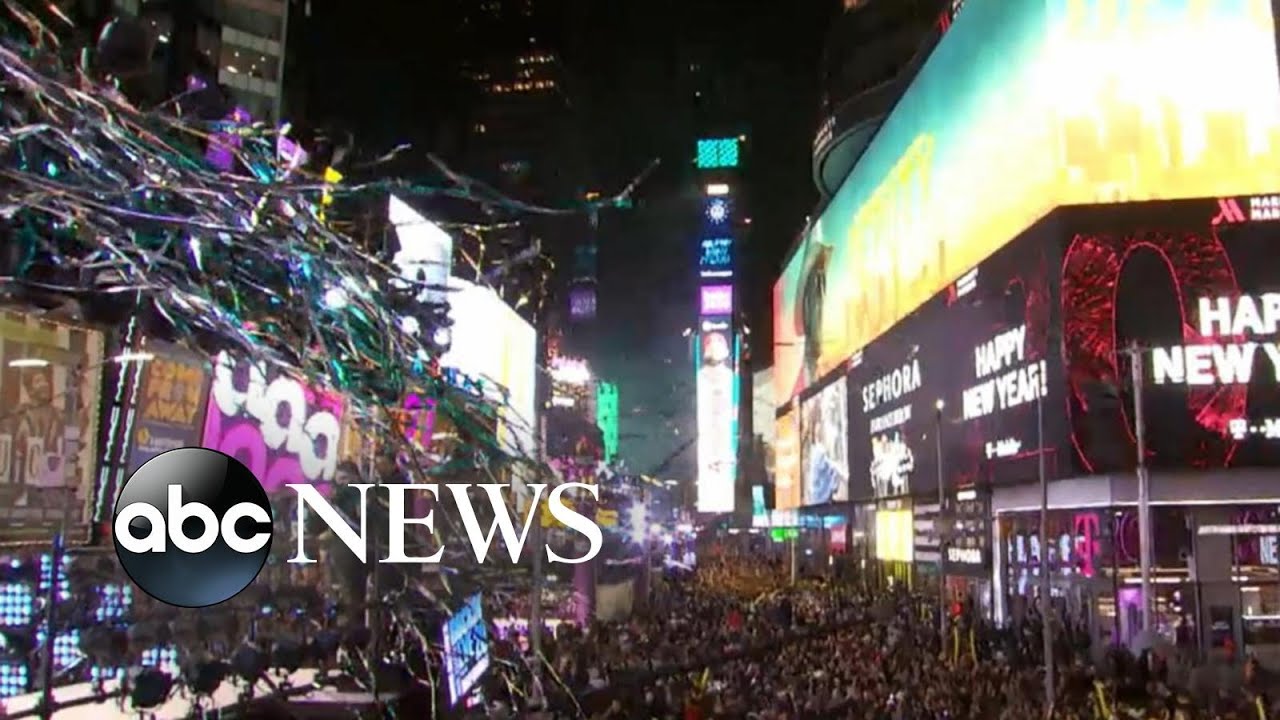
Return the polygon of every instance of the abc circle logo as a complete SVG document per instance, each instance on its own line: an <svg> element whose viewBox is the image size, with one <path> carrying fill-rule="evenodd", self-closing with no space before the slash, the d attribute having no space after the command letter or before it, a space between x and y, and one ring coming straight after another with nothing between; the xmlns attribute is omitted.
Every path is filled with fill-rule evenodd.
<svg viewBox="0 0 1280 720"><path fill-rule="evenodd" d="M203 608L229 600L250 585L266 563L272 544L272 512L265 490L250 470L237 459L211 449L190 447L167 451L147 461L126 480L116 501L113 523L114 545L122 567L138 587L156 600L178 607Z"/></svg>

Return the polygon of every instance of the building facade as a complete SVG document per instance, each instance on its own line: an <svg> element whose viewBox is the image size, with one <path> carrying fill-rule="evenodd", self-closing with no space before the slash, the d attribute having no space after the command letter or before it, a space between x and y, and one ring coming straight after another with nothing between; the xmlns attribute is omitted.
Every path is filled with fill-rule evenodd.
<svg viewBox="0 0 1280 720"><path fill-rule="evenodd" d="M1070 48L1088 43L1104 58L1135 52L1111 39L1105 14L1068 12L1066 1L1027 5L972 0L942 16L928 53L912 60L914 69L803 238L774 288L779 507L809 507L816 491L846 481L854 547L880 579L940 590L1001 621L1047 603L1098 642L1132 642L1143 635L1143 607L1150 607L1151 631L1204 655L1232 649L1276 661L1280 565L1276 562L1280 407L1268 345L1280 279L1262 258L1278 237L1280 115L1255 103L1257 92L1280 102L1274 17L1223 6L1199 15L1174 2L1156 3L1125 21L1144 29L1141 52L1157 61L1140 69L1108 62L1075 68L1075 92L1051 99L1039 92L1050 68L1072 65ZM1221 94L1181 73L1173 35L1181 31L1221 48L1214 72L1251 77L1256 89ZM1150 476L1150 541L1142 542L1138 457ZM1150 592L1143 593L1142 546L1151 547ZM847 413L820 410L845 396ZM848 466L831 461L843 438ZM1048 520L1048 543L1040 544L1041 509ZM1050 598L1040 598L1043 575L1049 575ZM878 3L868 2L850 12L869 13Z"/></svg>

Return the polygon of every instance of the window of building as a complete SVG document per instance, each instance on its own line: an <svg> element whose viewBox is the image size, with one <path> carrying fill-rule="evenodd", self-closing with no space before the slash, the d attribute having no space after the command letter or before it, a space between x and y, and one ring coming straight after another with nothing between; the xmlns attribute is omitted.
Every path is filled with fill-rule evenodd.
<svg viewBox="0 0 1280 720"><path fill-rule="evenodd" d="M279 61L277 57L259 52L223 44L219 58L219 67L224 68L231 72L263 80L275 81L278 77Z"/></svg>
<svg viewBox="0 0 1280 720"><path fill-rule="evenodd" d="M224 26L232 28L274 41L280 41L283 29L283 2L268 0L221 0L219 4L219 17ZM265 11L264 8L279 6L279 11L274 13Z"/></svg>

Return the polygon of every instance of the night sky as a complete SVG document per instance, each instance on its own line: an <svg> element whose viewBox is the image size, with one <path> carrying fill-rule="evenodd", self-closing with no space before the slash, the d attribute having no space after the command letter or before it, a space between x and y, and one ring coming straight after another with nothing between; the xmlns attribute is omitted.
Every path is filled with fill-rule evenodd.
<svg viewBox="0 0 1280 720"><path fill-rule="evenodd" d="M593 355L598 373L620 384L623 454L634 469L649 473L692 435L692 366L683 329L694 324L693 246L699 194L691 164L696 137L738 133L748 137L741 199L753 224L739 243L739 294L752 329L753 370L771 363L771 286L785 255L818 200L811 176L811 145L818 125L819 63L826 33L840 6L834 1L740 3L729 0L538 1L544 18L539 39L559 52L573 79L571 94L598 189L617 191L654 158L661 158L661 168L639 189L636 210L605 214L599 231L600 341ZM474 42L453 32L442 1L313 2L311 17L291 24L290 32L301 34L306 90L303 111L310 121L352 130L361 146L374 150L407 141L423 154L434 151L449 161L449 145L441 130L459 110L457 83L450 63ZM706 92L700 99L679 69L697 63ZM664 472L691 476L689 452Z"/></svg>

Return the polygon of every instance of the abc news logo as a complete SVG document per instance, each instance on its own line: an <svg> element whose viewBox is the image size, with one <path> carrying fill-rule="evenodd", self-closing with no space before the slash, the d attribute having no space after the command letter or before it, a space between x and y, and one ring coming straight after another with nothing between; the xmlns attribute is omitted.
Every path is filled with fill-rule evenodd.
<svg viewBox="0 0 1280 720"><path fill-rule="evenodd" d="M160 454L137 469L124 484L116 503L113 527L114 548L124 570L139 588L159 601L179 607L203 608L229 600L251 584L266 564L274 540L272 508L264 488L252 472L235 458L204 448L180 448ZM450 484L445 486L452 495L477 562L484 563L493 540L500 532L513 564L518 562L546 485L529 485L534 500L519 529L509 514L502 492L507 486L492 484L479 485L491 507L493 520L487 531L481 528L469 491L474 485ZM350 521L311 485L287 485L297 496L297 553L288 562L302 565L317 562L307 556L304 545L308 508L360 561L368 563L367 504L372 484L350 484L360 497L361 516ZM408 517L406 510L411 504L410 492L426 492L439 498L438 485L383 484L388 496L388 552L382 563L439 563L444 556L443 546L430 556L409 556L404 537L409 525L419 525L434 533L434 509L421 518ZM575 564L589 561L600 552L604 540L598 526L563 503L563 492L582 488L598 500L597 486L566 482L554 488L547 499L549 512L560 524L585 536L590 544L585 556L565 559L547 546L548 561Z"/></svg>

